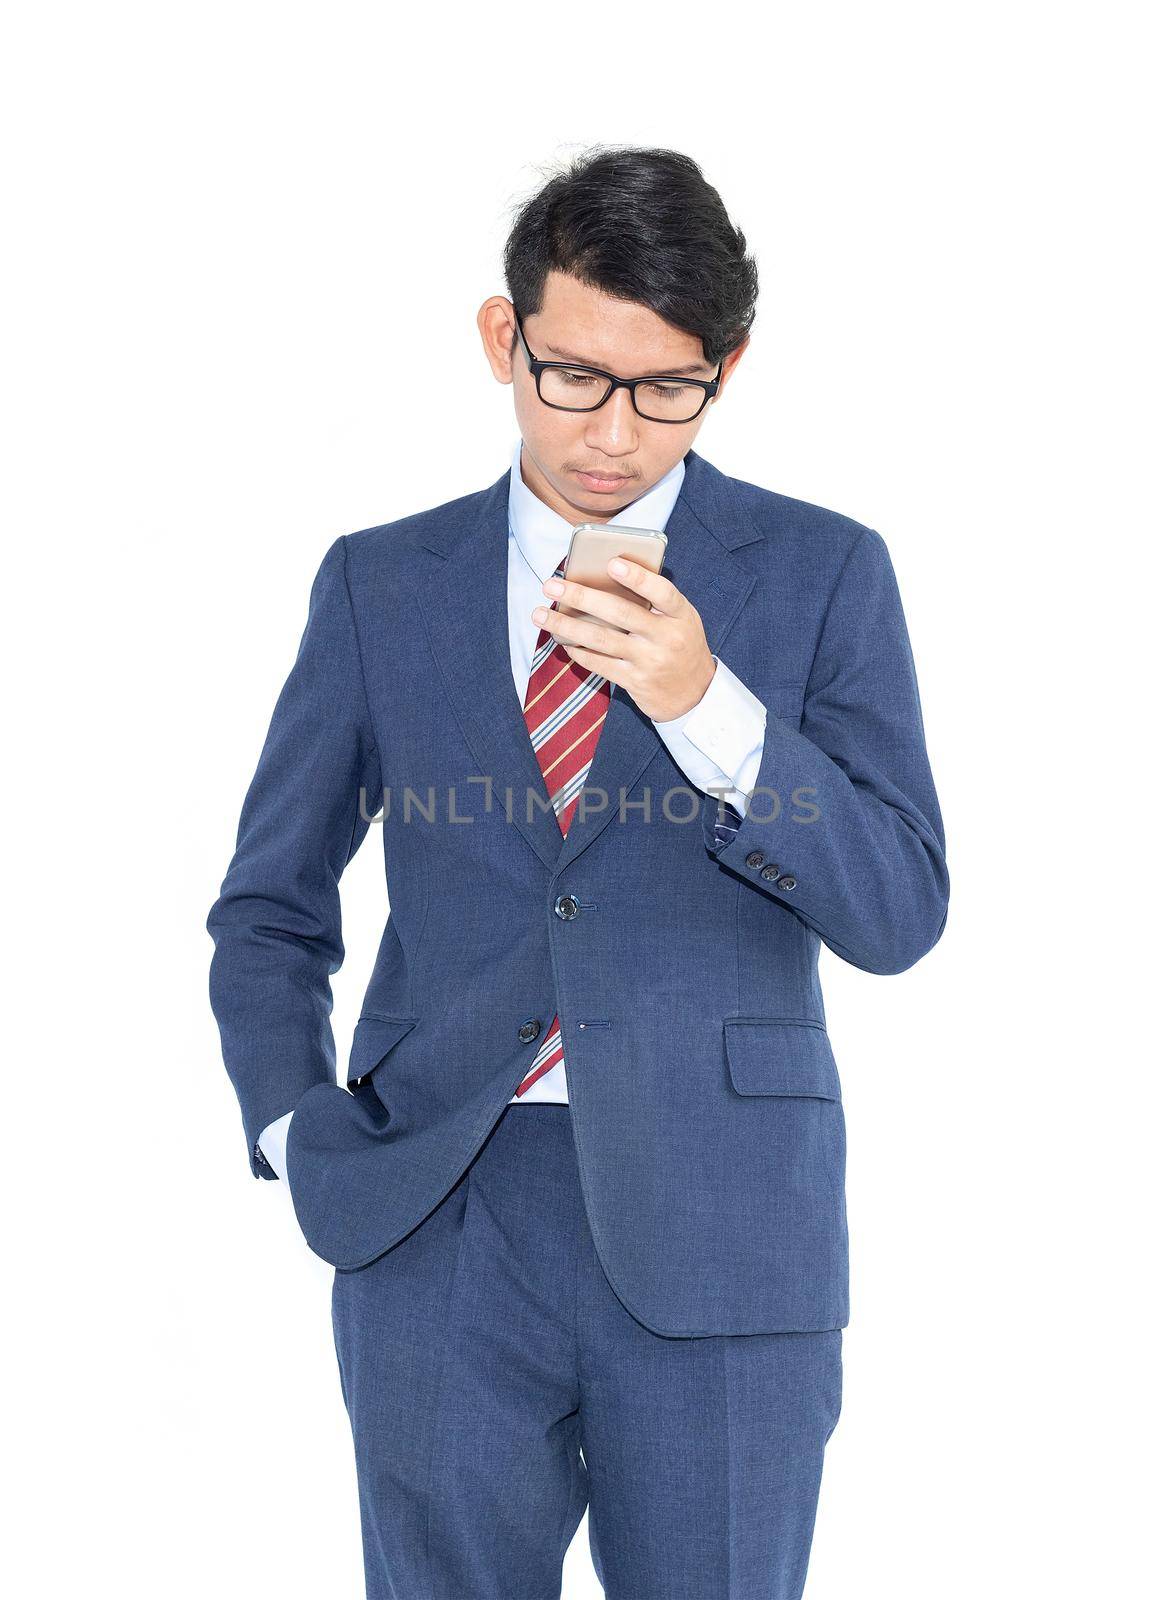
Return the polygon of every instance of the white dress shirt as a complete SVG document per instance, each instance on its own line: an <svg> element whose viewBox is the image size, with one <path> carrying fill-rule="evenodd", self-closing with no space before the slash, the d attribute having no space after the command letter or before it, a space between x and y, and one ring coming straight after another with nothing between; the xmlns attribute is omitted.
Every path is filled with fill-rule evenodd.
<svg viewBox="0 0 1172 1600"><path fill-rule="evenodd" d="M714 677L697 705L676 718L652 723L685 777L704 792L723 793L726 805L745 815L748 794L756 782L763 748L767 708L717 656ZM511 668L520 707L524 705L539 627L530 618L535 606L551 604L541 589L567 552L574 522L568 521L538 498L522 480L520 468L522 441L518 439L512 455L509 497L508 608ZM686 472L682 460L641 496L624 507L613 520L626 525L664 532ZM511 1103L568 1102L564 1063L560 1062ZM283 1180L285 1176L285 1145L291 1111L265 1128L257 1140L267 1161Z"/></svg>

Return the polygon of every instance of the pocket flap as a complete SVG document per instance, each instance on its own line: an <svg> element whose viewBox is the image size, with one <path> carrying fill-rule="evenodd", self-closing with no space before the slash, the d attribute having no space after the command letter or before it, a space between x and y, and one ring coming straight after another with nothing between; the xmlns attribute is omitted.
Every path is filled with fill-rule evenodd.
<svg viewBox="0 0 1172 1600"><path fill-rule="evenodd" d="M825 1028L817 1021L801 1019L726 1017L723 1028L727 1060L733 1087L740 1095L766 1094L840 1100L841 1090L837 1068Z"/></svg>
<svg viewBox="0 0 1172 1600"><path fill-rule="evenodd" d="M347 1082L351 1085L372 1073L391 1050L418 1022L419 1018L386 1018L367 1015L358 1019L352 1043L347 1073Z"/></svg>

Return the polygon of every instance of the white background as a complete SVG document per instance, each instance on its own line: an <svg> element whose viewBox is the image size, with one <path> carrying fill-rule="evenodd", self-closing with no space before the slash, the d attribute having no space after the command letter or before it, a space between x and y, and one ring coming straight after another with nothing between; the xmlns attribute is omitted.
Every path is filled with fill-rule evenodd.
<svg viewBox="0 0 1172 1600"><path fill-rule="evenodd" d="M495 291L512 208L542 182L548 165L594 141L673 145L698 158L760 262L762 297L750 349L696 447L726 472L841 511L882 531L902 586L949 845L954 904L943 943L906 976L876 979L824 957L827 1007L848 1110L853 1287L843 1417L828 1454L807 1600L1148 1596L1167 1593L1157 1521L1167 1512L1167 898L1166 732L1155 659L1167 625L1167 280L1157 106L1167 95L1152 6L1055 4L480 9L280 6L40 5L8 28L0 88L6 161L4 676L13 727L7 792L4 1230L8 1540L20 1595L360 1597L362 1577L353 1461L329 1328L330 1270L304 1246L282 1188L253 1181L206 994L206 915L230 856L240 802L302 627L312 573L334 537L488 486L507 466L515 432L510 393L490 378L473 317ZM344 886L348 960L336 983L335 1034L344 1053L386 910L376 829ZM598 1596L582 1525L565 1568L568 1600Z"/></svg>

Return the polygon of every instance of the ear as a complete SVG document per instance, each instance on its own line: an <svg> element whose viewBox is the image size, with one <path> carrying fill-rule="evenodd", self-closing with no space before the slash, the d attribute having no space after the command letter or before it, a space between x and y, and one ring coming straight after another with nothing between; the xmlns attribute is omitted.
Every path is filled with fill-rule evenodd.
<svg viewBox="0 0 1172 1600"><path fill-rule="evenodd" d="M486 357L497 381L509 385L513 380L513 351L515 312L511 303L505 296L495 295L485 301L478 310L476 319Z"/></svg>
<svg viewBox="0 0 1172 1600"><path fill-rule="evenodd" d="M718 393L714 398L714 402L720 398L729 379L748 347L751 338L747 334L740 344L726 357L722 371L721 385Z"/></svg>

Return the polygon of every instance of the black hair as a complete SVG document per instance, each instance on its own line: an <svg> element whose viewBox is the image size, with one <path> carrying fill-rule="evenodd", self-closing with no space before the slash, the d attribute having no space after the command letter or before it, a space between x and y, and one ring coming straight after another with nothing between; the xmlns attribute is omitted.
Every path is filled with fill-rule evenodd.
<svg viewBox="0 0 1172 1600"><path fill-rule="evenodd" d="M697 162L680 152L659 148L593 146L556 173L517 210L504 250L504 271L509 296L521 320L540 312L548 272L558 270L611 296L645 305L668 323L701 339L705 361L716 364L741 344L753 323L758 286L757 264L747 252L745 234L731 223L719 193L706 181Z"/></svg>

